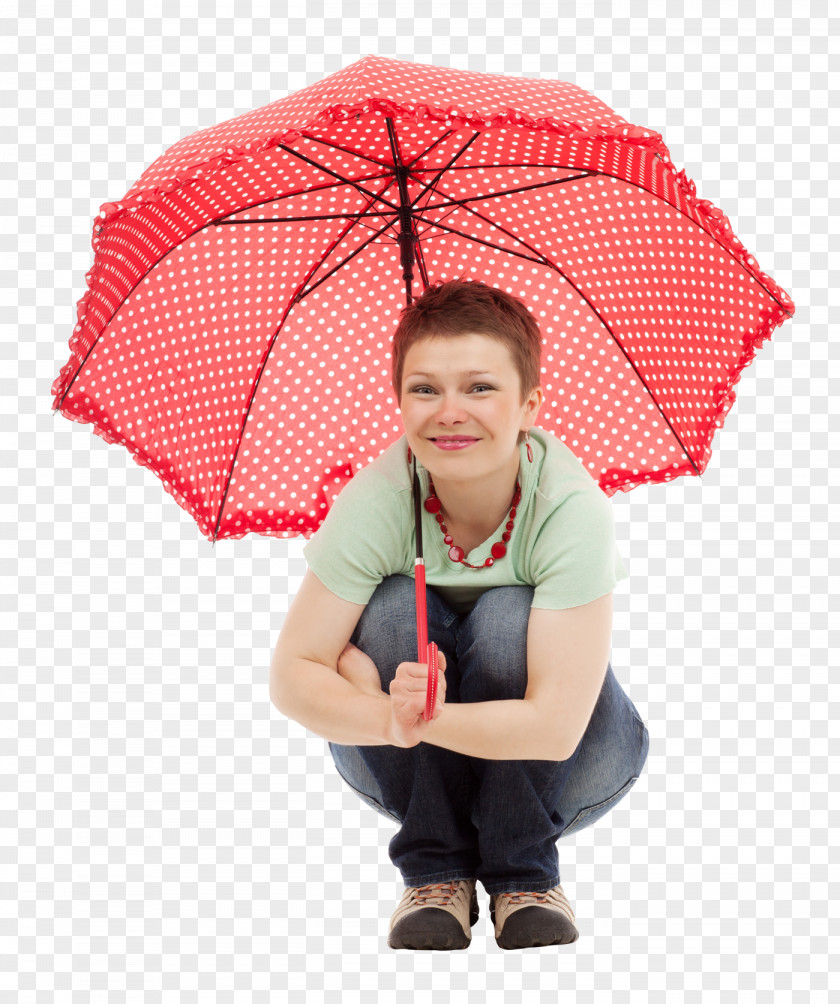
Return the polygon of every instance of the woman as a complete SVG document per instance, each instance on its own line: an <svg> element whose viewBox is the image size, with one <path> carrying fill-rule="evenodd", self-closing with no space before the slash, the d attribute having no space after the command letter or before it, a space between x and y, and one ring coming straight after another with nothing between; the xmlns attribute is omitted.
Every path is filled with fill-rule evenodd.
<svg viewBox="0 0 840 1004"><path fill-rule="evenodd" d="M497 944L506 949L570 943L579 936L559 879L556 840L591 824L616 805L638 779L648 751L648 731L609 666L613 587L628 574L616 549L611 505L592 477L562 441L534 425L543 397L540 381L541 336L536 321L521 300L479 282L455 280L431 288L404 311L394 337L391 374L406 434L345 486L321 527L303 549L309 570L283 624L272 662L270 696L279 710L326 739L340 775L365 802L400 825L388 849L406 889L391 919L388 942L392 948L454 949L467 947L478 915L477 880L486 887ZM427 666L416 661L412 458L421 477L429 639L438 644L438 699L431 721L424 720Z"/></svg>

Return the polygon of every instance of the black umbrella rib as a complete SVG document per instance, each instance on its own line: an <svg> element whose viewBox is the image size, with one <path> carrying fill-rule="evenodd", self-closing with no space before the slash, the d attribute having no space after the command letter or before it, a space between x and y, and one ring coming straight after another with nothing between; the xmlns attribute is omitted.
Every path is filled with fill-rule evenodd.
<svg viewBox="0 0 840 1004"><path fill-rule="evenodd" d="M393 212L398 212L398 206L386 199L376 193L370 191L357 183L354 179L346 178L332 170L294 149L283 144L278 144L277 148L282 149L286 152L325 173L352 187L372 200L382 202Z"/></svg>
<svg viewBox="0 0 840 1004"><path fill-rule="evenodd" d="M482 133L476 132L450 159L449 163L437 169L436 177L428 184L421 179L415 178L418 183L425 186L411 202L412 209L425 194L434 190L444 173L452 168L454 164L476 140Z"/></svg>
<svg viewBox="0 0 840 1004"><path fill-rule="evenodd" d="M270 340L257 369L249 400L242 418L238 442L232 458L217 515L216 524L213 533L213 542L215 543L234 470L243 439L244 432L259 384L276 340L289 314L295 305L303 299L322 282L374 240L377 234L374 235L327 275L301 295L301 291L308 280L321 266L330 252L352 230L352 225L345 228L344 232L336 239L321 259L313 264L308 274L301 282L296 293L289 299L280 322ZM382 228L383 232L390 224Z"/></svg>
<svg viewBox="0 0 840 1004"><path fill-rule="evenodd" d="M485 163L476 162L468 164L449 167L450 171L485 170L504 169L513 167L520 168L578 170L574 166L566 164L524 163L499 163L495 162ZM412 168L413 173L432 173L441 169L432 165L424 167Z"/></svg>
<svg viewBox="0 0 840 1004"><path fill-rule="evenodd" d="M462 207L466 208L467 203L474 202L484 202L490 199L532 190L543 187L562 184L568 181L574 181L584 177L594 177L594 172L588 172L582 175L553 180L515 189L511 189L500 192L494 192L461 200L452 199L452 201L425 205L422 212L426 213L430 210L435 210L447 208L451 210L439 219L445 219L453 214L456 209ZM442 193L439 189L437 193L445 197L446 193ZM420 217L428 222L425 217Z"/></svg>
<svg viewBox="0 0 840 1004"><path fill-rule="evenodd" d="M793 316L787 308L774 293L770 290L737 259L728 248L726 248L716 235L697 222L688 214L668 200L654 195L647 189L621 176L604 171L594 171L580 177L607 177L637 189L665 203L695 226L703 230L704 234L717 244L746 274L753 281L763 289L767 294L785 313L788 318ZM452 166L449 170L454 171L472 170L479 168L491 169L513 167L529 167L545 169L553 169L562 168L573 170L569 165L521 164L483 164L475 165ZM421 171L435 171L439 169L430 167L419 169ZM415 181L422 183L420 179L413 176ZM472 198L464 201L474 201ZM577 180L571 178L563 180ZM479 197L488 198L493 196Z"/></svg>
<svg viewBox="0 0 840 1004"><path fill-rule="evenodd" d="M344 180L339 180L338 182L311 186L280 194L275 194L246 206L241 206L225 215L232 215L252 210L264 205L273 203L292 197L337 189L348 183ZM372 174L355 179L360 181L380 180L390 175ZM229 222L222 216L208 222L205 226L223 225ZM242 222L255 222L253 221L238 221Z"/></svg>
<svg viewBox="0 0 840 1004"><path fill-rule="evenodd" d="M108 326L133 292L155 268L159 267L168 256L175 253L183 242L190 239L203 230L216 225L224 225L230 221L224 221L221 217L207 222L200 227L184 236L172 247L166 253L162 258L150 264L144 273L138 278L108 319L104 322L102 330L90 346L64 391L58 403L54 405L54 412L59 411L76 380L80 375L93 351ZM255 208L260 205L280 199L310 191L320 191L340 186L331 184L328 185L316 186L311 189L304 189L281 196L275 196L246 208ZM252 224L259 221L238 221ZM233 212L239 212L244 211L241 207ZM382 178L381 174L370 178ZM382 216L382 212L372 214ZM357 214L353 214L354 220ZM390 186L391 181L385 190ZM349 231L349 227L345 232Z"/></svg>
<svg viewBox="0 0 840 1004"><path fill-rule="evenodd" d="M535 264L543 265L547 267L553 267L552 264L541 256L536 258L493 243L476 236L448 226L446 226L439 222L423 221L428 223L428 228L438 228L466 239L467 240L482 244L495 250L516 256L522 258ZM420 240L427 240L434 239L434 237L421 237ZM513 235L510 235L514 240L520 240ZM535 254L539 255L539 251L535 251Z"/></svg>
<svg viewBox="0 0 840 1004"><path fill-rule="evenodd" d="M529 191L541 188L548 187L595 176L595 172L587 172L583 174L561 178L512 189L466 198L462 200L452 199L452 201L434 204L427 204L423 207L425 212L436 209L464 206L468 203L486 200ZM445 195L438 189L438 194Z"/></svg>
<svg viewBox="0 0 840 1004"><path fill-rule="evenodd" d="M537 248L533 247L523 238L507 229L498 223L467 205L468 202L475 201L471 199L456 199L451 196L453 200L449 205L453 206L453 212L459 207L469 213L477 217L489 226L494 227L499 230L508 237L527 248L530 251L539 256L538 259L533 258L529 258L529 261L541 260L544 265L548 265L552 268L558 268L555 264L543 255ZM436 227L440 225L440 221L437 223L424 216L420 218L432 227ZM566 179L559 179L555 182L551 182L547 184L558 184ZM543 187L542 184L538 186L533 186L536 188ZM490 244L490 247L496 247L496 244ZM438 206L433 206L432 209L438 209ZM508 250L503 247L498 250ZM452 216L452 213L448 213L447 216ZM525 255L520 255L520 257L528 257ZM508 252L513 254L516 252Z"/></svg>
<svg viewBox="0 0 840 1004"><path fill-rule="evenodd" d="M462 208L488 225L500 231L510 238L528 249L535 257L528 256L499 246L487 241L479 241L506 253L513 254L531 261L554 269L559 272L559 268L542 254L537 248L531 246L527 241L508 230L502 225L478 212L470 206L460 203ZM444 227L441 223L423 218L430 227L440 227L472 240L480 240L480 239L449 227Z"/></svg>
<svg viewBox="0 0 840 1004"><path fill-rule="evenodd" d="M616 337L610 325L590 299L562 270L556 263L540 255L541 263L553 270L578 293L598 319L620 350L640 381L685 454L688 458L697 475L701 475L690 453L665 413L642 375L620 342ZM513 239L518 241L539 255L540 253L521 238L511 233L499 224L484 216L468 206L463 206L466 211L476 216L488 225L495 227ZM497 248L508 253L517 254L507 249Z"/></svg>
<svg viewBox="0 0 840 1004"><path fill-rule="evenodd" d="M302 299L315 288L367 246L377 237L392 225L392 221L388 221L355 251L340 263L305 293L300 293L308 281L324 263L330 254L347 236L352 230L354 225L358 225L358 221L354 219L333 242L310 271L308 275L300 285L292 301L297 302ZM386 191L394 184L394 179L390 178L387 184L383 187L382 192ZM368 208L373 199L368 202Z"/></svg>
<svg viewBox="0 0 840 1004"><path fill-rule="evenodd" d="M300 133L302 137L321 144L329 148L348 154L361 160L364 160L376 165L388 171L392 170L392 165L354 150L329 141L325 139L306 133Z"/></svg>
<svg viewBox="0 0 840 1004"><path fill-rule="evenodd" d="M429 185L421 179L412 174L412 179L424 187L411 204L412 211L420 199L427 195L432 198L436 192L436 187L443 176L446 170L452 170L455 160L463 154L468 148L478 137L480 133L475 133L472 137L451 159L449 163L446 167L437 170L436 176ZM420 210L425 213L429 208L428 203ZM446 218L456 210L453 208L450 212L440 219Z"/></svg>
<svg viewBox="0 0 840 1004"><path fill-rule="evenodd" d="M231 226L240 225L253 225L269 223L285 223L311 221L346 219L354 220L371 217L375 218L384 216L382 210L364 213L336 213L323 215L303 216L297 216L282 218L266 218L250 220L233 220L219 221L217 225L222 226L227 225Z"/></svg>
<svg viewBox="0 0 840 1004"><path fill-rule="evenodd" d="M411 161L406 165L411 172L414 164L419 160L426 156L437 146L454 133L455 130L449 129L431 143L425 150L420 153Z"/></svg>
<svg viewBox="0 0 840 1004"><path fill-rule="evenodd" d="M300 302L337 271L342 268L350 261L390 227L392 226L395 221L389 221L384 226L377 230L357 248L322 277L313 285L309 286L306 291L298 294L295 298L294 302ZM325 255L320 264L322 264L326 257Z"/></svg>

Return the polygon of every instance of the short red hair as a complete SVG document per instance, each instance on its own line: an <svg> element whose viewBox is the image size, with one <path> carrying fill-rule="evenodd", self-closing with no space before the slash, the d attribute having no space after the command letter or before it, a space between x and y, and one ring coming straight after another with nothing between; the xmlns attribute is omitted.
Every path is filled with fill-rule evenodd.
<svg viewBox="0 0 840 1004"><path fill-rule="evenodd" d="M391 368L392 384L397 400L401 402L401 384L405 358L411 345L425 337L453 337L473 333L494 338L507 346L519 375L521 404L524 404L531 391L540 384L542 337L538 323L523 301L513 295L476 280L457 279L432 285L421 296L403 310L393 338Z"/></svg>

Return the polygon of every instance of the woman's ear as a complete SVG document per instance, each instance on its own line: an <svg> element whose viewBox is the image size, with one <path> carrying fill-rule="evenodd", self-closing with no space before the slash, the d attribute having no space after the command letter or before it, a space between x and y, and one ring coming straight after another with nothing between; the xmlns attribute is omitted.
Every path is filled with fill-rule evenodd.
<svg viewBox="0 0 840 1004"><path fill-rule="evenodd" d="M525 415L533 425L541 406L544 396L541 386L537 386L531 392L524 406L525 410Z"/></svg>

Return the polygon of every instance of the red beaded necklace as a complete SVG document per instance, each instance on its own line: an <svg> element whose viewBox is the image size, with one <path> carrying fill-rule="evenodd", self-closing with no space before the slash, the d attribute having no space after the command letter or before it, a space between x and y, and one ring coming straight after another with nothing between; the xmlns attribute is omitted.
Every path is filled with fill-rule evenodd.
<svg viewBox="0 0 840 1004"><path fill-rule="evenodd" d="M511 505L508 520L500 541L493 543L490 556L481 565L474 565L464 560L465 553L463 548L455 544L453 538L447 529L441 509L441 503L435 492L434 484L430 473L429 477L430 495L424 502L424 507L428 512L433 513L444 535L444 542L450 545L448 555L453 562L459 562L467 567L474 568L491 567L497 559L503 558L507 551L506 544L509 540L514 526L514 521L518 505L521 499L521 486L518 477Z"/></svg>

